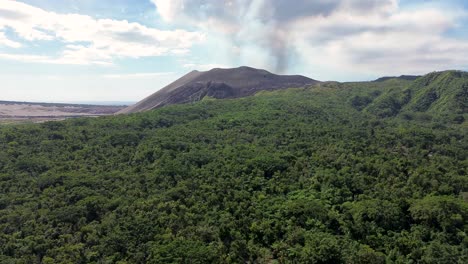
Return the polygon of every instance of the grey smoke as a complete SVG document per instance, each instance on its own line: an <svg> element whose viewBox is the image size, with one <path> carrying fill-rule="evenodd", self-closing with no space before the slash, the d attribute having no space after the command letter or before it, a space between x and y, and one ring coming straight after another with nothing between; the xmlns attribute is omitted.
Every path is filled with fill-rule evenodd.
<svg viewBox="0 0 468 264"><path fill-rule="evenodd" d="M274 59L274 68L276 72L281 73L287 70L291 57L294 53L294 49L291 47L294 41L290 39L289 33L289 27L292 22L302 18L322 16L325 17L330 15L340 9L344 9L348 12L362 13L379 11L379 10L392 4L396 0L230 0L179 0L180 6L178 11L180 15L180 19L188 18L195 24L211 19L219 22L223 24L232 25L238 32L229 36L234 44L241 46L254 44L267 51Z"/></svg>

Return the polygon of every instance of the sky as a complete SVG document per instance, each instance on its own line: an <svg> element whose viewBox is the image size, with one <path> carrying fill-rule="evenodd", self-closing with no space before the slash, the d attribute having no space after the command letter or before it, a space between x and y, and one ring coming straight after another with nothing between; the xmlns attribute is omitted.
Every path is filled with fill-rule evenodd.
<svg viewBox="0 0 468 264"><path fill-rule="evenodd" d="M464 0L75 0L0 0L0 100L47 102L101 102L105 101L134 102L142 99L190 71L243 66L262 68L278 74L300 74L323 81L366 81L380 77L407 74L420 74L449 69L468 70L468 1Z"/></svg>

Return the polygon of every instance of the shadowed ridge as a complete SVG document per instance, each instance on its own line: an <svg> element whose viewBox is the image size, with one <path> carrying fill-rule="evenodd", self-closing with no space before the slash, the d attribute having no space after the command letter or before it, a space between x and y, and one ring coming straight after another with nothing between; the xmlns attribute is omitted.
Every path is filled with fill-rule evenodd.
<svg viewBox="0 0 468 264"><path fill-rule="evenodd" d="M136 112L140 112L153 109L164 103L169 97L172 91L185 84L191 81L202 74L204 73L199 71L195 70L187 74L153 94L139 102L120 111L116 114L123 114Z"/></svg>
<svg viewBox="0 0 468 264"><path fill-rule="evenodd" d="M202 100L206 96L210 96L219 99L243 97L253 95L259 91L268 90L274 90L298 87L302 87L320 82L300 75L277 75L264 70L243 66L237 68L227 69L215 68L206 72L194 71L189 73L143 100L133 105L122 110L117 114L140 112L149 110L172 104L177 104L194 102Z"/></svg>

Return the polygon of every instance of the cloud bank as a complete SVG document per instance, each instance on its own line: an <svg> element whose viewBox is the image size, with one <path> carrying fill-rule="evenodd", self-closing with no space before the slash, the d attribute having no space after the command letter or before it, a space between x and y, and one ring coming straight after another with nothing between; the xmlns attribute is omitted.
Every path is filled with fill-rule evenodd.
<svg viewBox="0 0 468 264"><path fill-rule="evenodd" d="M161 30L145 26L138 23L132 23L125 20L97 19L86 15L72 14L59 14L41 9L24 3L7 0L0 0L0 45L12 48L20 48L24 45L18 41L26 43L31 42L44 44L54 41L58 41L64 43L64 48L54 57L12 53L0 54L0 58L24 61L43 63L70 64L94 64L107 65L112 64L114 59L123 58L135 58L187 53L194 43L198 43L204 39L204 34L182 30ZM4 33L8 30L14 32L19 40L12 40Z"/></svg>
<svg viewBox="0 0 468 264"><path fill-rule="evenodd" d="M179 25L193 25L199 30L228 39L229 46L222 47L235 58L242 58L241 64L250 64L249 60L261 60L260 66L282 73L295 64L338 71L371 71L376 74L385 73L418 73L447 68L460 68L468 66L468 41L448 36L448 32L458 29L460 18L466 18L466 13L449 9L442 9L425 5L417 9L405 9L401 7L398 0L274 0L224 0L220 1L198 0L152 0L162 18L168 23Z"/></svg>

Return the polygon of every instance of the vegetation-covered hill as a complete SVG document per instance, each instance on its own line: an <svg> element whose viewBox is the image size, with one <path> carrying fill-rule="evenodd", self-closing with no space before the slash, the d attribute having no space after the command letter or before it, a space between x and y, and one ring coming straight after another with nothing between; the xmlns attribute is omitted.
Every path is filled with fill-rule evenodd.
<svg viewBox="0 0 468 264"><path fill-rule="evenodd" d="M0 263L364 263L468 263L468 257L468 189L468 147L466 114L457 103L466 100L463 85L466 75L450 72L436 74L437 78L425 85L428 75L413 82L401 79L364 83L327 83L311 88L259 93L252 97L230 100L204 100L195 104L175 105L144 113L111 117L77 119L36 125L6 126L0 128ZM428 108L419 108L422 99L432 88L438 95Z"/></svg>
<svg viewBox="0 0 468 264"><path fill-rule="evenodd" d="M436 114L439 113L443 113L468 114L468 72L450 71L447 72L440 72L432 73L414 82L408 89L411 95L411 100L405 108L410 111L427 112Z"/></svg>
<svg viewBox="0 0 468 264"><path fill-rule="evenodd" d="M435 72L419 78L412 82L411 85L396 87L387 90L383 95L379 97L366 109L382 117L393 116L400 114L404 114L409 118L415 114L425 113L432 114L439 117L443 116L455 118L460 124L464 119L463 115L468 114L468 73L459 71L447 71L445 72ZM392 82L391 80L386 82Z"/></svg>

